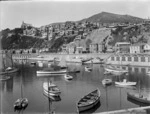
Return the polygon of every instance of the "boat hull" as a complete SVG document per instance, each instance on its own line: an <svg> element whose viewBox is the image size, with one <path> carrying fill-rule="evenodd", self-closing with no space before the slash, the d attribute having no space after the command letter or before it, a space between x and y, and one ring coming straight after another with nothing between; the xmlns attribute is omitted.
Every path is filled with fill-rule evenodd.
<svg viewBox="0 0 150 114"><path fill-rule="evenodd" d="M66 80L72 80L74 78L71 76L66 74L64 77Z"/></svg>
<svg viewBox="0 0 150 114"><path fill-rule="evenodd" d="M96 94L97 98L93 103L81 106L78 105L78 104L81 100L77 103L77 111L79 112L83 112L92 108L97 105L100 101L100 92L98 88L97 91L97 96ZM87 96L93 92L90 93L87 95L85 97ZM84 99L84 96L83 98L80 99Z"/></svg>
<svg viewBox="0 0 150 114"><path fill-rule="evenodd" d="M150 100L146 100L148 99L146 98L141 97L140 99L139 94L137 95L133 94L128 92L127 95L127 97L139 102L147 104L150 104Z"/></svg>
<svg viewBox="0 0 150 114"><path fill-rule="evenodd" d="M0 72L0 75L2 75L14 73L18 71L20 69L15 68L12 70L8 71Z"/></svg>
<svg viewBox="0 0 150 114"><path fill-rule="evenodd" d="M43 85L43 89L45 94L48 95L55 96L59 96L61 92L60 91L55 84L45 83L44 81ZM52 90L49 90L49 88L52 88ZM55 88L55 89L54 90L54 88Z"/></svg>
<svg viewBox="0 0 150 114"><path fill-rule="evenodd" d="M63 70L59 71L37 71L37 74L62 74L67 73L67 70Z"/></svg>
<svg viewBox="0 0 150 114"><path fill-rule="evenodd" d="M110 79L106 79L102 80L102 82L103 85L108 85L112 84L112 80Z"/></svg>
<svg viewBox="0 0 150 114"><path fill-rule="evenodd" d="M57 94L55 91L55 93L45 90L44 89L44 94L48 96L59 96L61 92L57 92Z"/></svg>
<svg viewBox="0 0 150 114"><path fill-rule="evenodd" d="M88 106L82 107L78 107L78 111L81 112L88 110L92 108L96 105L97 105L98 102L100 102L100 98L98 98L98 100L92 104Z"/></svg>
<svg viewBox="0 0 150 114"><path fill-rule="evenodd" d="M116 85L127 86L131 86L136 85L136 82L115 82Z"/></svg>

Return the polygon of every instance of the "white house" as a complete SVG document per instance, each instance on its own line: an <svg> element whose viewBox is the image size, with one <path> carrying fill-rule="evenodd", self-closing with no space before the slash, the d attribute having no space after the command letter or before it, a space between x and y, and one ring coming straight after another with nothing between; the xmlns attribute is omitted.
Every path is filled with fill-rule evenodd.
<svg viewBox="0 0 150 114"><path fill-rule="evenodd" d="M130 47L130 52L131 54L138 53L142 53L144 51L144 47L145 43L139 43L135 44L132 44Z"/></svg>
<svg viewBox="0 0 150 114"><path fill-rule="evenodd" d="M150 44L145 44L143 48L144 48L144 52L150 52Z"/></svg>

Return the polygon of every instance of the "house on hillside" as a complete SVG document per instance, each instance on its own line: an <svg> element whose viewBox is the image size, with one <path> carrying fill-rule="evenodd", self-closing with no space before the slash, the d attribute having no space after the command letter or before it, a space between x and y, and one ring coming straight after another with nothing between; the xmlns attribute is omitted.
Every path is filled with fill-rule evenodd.
<svg viewBox="0 0 150 114"><path fill-rule="evenodd" d="M114 47L115 52L122 53L129 53L130 49L130 45L132 45L128 42L117 42Z"/></svg>
<svg viewBox="0 0 150 114"><path fill-rule="evenodd" d="M72 42L68 44L67 47L67 51L70 55L71 54L75 53L76 49L76 44L73 42Z"/></svg>
<svg viewBox="0 0 150 114"><path fill-rule="evenodd" d="M146 44L145 44L143 48L144 50L144 52L149 53L150 51L150 44L148 43Z"/></svg>
<svg viewBox="0 0 150 114"><path fill-rule="evenodd" d="M143 53L144 51L144 47L145 43L139 43L135 44L132 44L130 47L130 52L131 54L138 53Z"/></svg>
<svg viewBox="0 0 150 114"><path fill-rule="evenodd" d="M97 53L98 51L98 44L96 43L91 43L89 47L90 49L90 53Z"/></svg>

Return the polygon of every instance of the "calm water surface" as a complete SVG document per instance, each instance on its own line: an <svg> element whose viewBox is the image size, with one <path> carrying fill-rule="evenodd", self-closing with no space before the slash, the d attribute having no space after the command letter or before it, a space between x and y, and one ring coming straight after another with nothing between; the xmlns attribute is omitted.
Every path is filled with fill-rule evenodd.
<svg viewBox="0 0 150 114"><path fill-rule="evenodd" d="M126 76L113 76L111 75L107 76L102 73L104 73L104 69L103 65L97 64L93 65L93 71L91 72L86 72L84 69L85 66L80 64L67 64L71 70L75 69L80 70L80 73L76 73L69 74L73 76L73 80L69 81L65 81L64 76L51 76L39 77L35 74L37 69L43 69L38 66L38 61L36 66L32 66L30 61L23 61L24 64L19 66L19 67L23 69L19 72L10 76L12 77L9 80L0 82L1 104L1 111L2 113L11 114L22 113L27 114L44 113L51 113L52 111L56 113L77 113L76 108L76 104L79 99L90 92L97 88L99 88L101 92L100 104L94 109L93 109L88 112L99 112L117 110L127 108L139 107L143 105L129 99L127 99L127 92L130 91L138 92L139 85L136 86L132 88L124 88L118 87L113 84L110 86L104 87L101 82L104 78L112 78L113 81L121 81L125 78L131 81L141 82L140 87L143 94L150 98L150 76L146 75L145 72L146 67L143 67L142 70L138 70L142 68L140 67L135 68L133 67L122 67L125 69L129 69L130 73ZM57 100L59 101L52 101L45 96L43 94L43 82L45 82L49 81L50 79L52 82L58 86L61 91L60 99ZM16 100L21 97L21 94L29 100L29 104L27 108L23 111L19 112L14 112L13 105ZM48 67L47 63L43 62L44 64L43 68L44 67ZM23 62L20 61L15 61L18 64ZM21 86L22 84L22 88L21 90Z"/></svg>

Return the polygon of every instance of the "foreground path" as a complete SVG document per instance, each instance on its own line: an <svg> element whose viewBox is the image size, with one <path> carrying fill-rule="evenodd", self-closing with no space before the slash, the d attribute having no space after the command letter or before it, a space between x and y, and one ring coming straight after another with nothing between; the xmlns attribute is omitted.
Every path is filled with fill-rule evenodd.
<svg viewBox="0 0 150 114"><path fill-rule="evenodd" d="M145 106L147 107L142 107L132 108L119 110L113 111L104 112L98 113L96 114L150 114L150 106Z"/></svg>

